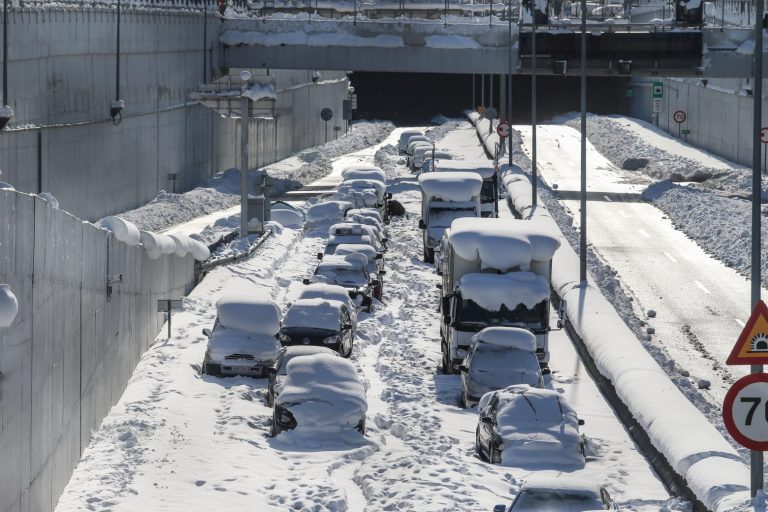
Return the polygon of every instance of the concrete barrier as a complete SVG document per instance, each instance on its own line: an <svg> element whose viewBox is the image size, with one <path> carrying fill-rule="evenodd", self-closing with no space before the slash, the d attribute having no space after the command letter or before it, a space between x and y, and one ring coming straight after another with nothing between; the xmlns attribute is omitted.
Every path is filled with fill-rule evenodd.
<svg viewBox="0 0 768 512"><path fill-rule="evenodd" d="M52 511L94 429L120 397L135 366L164 323L163 314L156 312L157 298L181 298L194 286L194 259L164 255L152 261L141 246L131 247L116 240L113 235L51 206L44 200L24 193L0 190L0 283L8 283L19 301L19 312L11 326L0 330L0 512ZM123 277L108 289L108 278Z"/></svg>

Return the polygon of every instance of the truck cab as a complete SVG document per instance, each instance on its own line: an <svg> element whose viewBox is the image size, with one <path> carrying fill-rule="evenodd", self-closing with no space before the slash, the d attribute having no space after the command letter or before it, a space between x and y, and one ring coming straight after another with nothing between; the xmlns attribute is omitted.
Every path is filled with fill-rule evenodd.
<svg viewBox="0 0 768 512"><path fill-rule="evenodd" d="M482 178L482 187L480 192L481 214L482 217L498 217L498 204L499 192L498 175L497 170L491 161L485 160L438 160L434 166L436 172L475 172Z"/></svg>
<svg viewBox="0 0 768 512"><path fill-rule="evenodd" d="M476 173L466 172L457 172L453 173L429 173L420 175L418 179L422 192L422 217L419 222L419 228L423 230L424 262L434 263L434 253L446 229L450 227L454 220L467 217L476 218L480 216L480 191L482 187L482 180Z"/></svg>

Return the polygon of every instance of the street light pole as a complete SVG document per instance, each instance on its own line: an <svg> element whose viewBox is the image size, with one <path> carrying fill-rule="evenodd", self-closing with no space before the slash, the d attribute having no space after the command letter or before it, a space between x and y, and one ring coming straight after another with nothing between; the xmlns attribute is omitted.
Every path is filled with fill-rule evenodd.
<svg viewBox="0 0 768 512"><path fill-rule="evenodd" d="M248 121L249 109L249 99L244 96L241 99L241 233L241 237L245 238L248 233L247 203L248 195L248 167L249 169L248 156L249 125Z"/></svg>
<svg viewBox="0 0 768 512"><path fill-rule="evenodd" d="M3 78L3 101L0 107L8 105L8 6L9 0L3 0Z"/></svg>
<svg viewBox="0 0 768 512"><path fill-rule="evenodd" d="M587 280L587 202L586 185L587 187L586 170L586 103L587 97L586 84L586 66L587 62L586 55L587 51L586 14L586 0L581 0L581 69L580 84L581 106L581 180L580 203L580 281L585 284Z"/></svg>
<svg viewBox="0 0 768 512"><path fill-rule="evenodd" d="M513 49L511 11L512 13L512 2L509 0L508 3L508 57L508 78L507 91L508 95L507 112L507 119L510 126L510 130L508 146L509 148L508 165L511 171L513 164L513 140L512 117L512 82L513 60L512 47Z"/></svg>
<svg viewBox="0 0 768 512"><path fill-rule="evenodd" d="M761 162L760 154L761 144L763 77L763 28L764 0L755 0L756 15L755 20L754 73L753 96L753 132L752 192L751 209L752 215L751 278L751 309L754 310L760 300L761 290L761 176L760 172ZM750 450L751 472L751 493L753 497L764 488L764 476L763 451ZM751 373L763 373L763 365L751 365Z"/></svg>
<svg viewBox="0 0 768 512"><path fill-rule="evenodd" d="M532 206L537 207L537 131L537 75L536 36L536 0L531 0L532 4L532 61L532 73L531 77L532 97L532 152L531 163Z"/></svg>

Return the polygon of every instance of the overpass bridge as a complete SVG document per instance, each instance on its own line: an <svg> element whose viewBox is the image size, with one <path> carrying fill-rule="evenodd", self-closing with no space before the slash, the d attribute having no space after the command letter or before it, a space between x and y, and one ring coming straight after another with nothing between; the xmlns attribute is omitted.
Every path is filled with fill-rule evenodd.
<svg viewBox="0 0 768 512"><path fill-rule="evenodd" d="M223 22L220 38L222 64L226 67L244 68L342 70L385 72L493 74L516 74L529 74L531 70L531 31L529 26L510 25L497 19L449 17L443 20L417 19L329 19L305 14L301 19L276 16L246 19L228 19ZM603 22L589 22L587 48L588 59L587 72L590 76L634 75L638 76L748 78L752 71L752 32L749 28L684 27L647 23L622 23L620 19ZM580 71L580 26L576 20L552 20L551 24L537 28L537 74L578 75Z"/></svg>

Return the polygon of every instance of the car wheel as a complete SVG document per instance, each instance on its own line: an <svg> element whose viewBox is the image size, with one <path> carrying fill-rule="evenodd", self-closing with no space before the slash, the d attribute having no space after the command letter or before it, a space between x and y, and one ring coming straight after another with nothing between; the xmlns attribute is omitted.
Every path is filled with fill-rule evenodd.
<svg viewBox="0 0 768 512"><path fill-rule="evenodd" d="M496 449L495 444L491 439L488 444L488 461L492 464L496 464L501 462L500 452Z"/></svg>
<svg viewBox="0 0 768 512"><path fill-rule="evenodd" d="M432 249L425 248L424 251L424 262L427 263L434 263L434 250Z"/></svg>
<svg viewBox="0 0 768 512"><path fill-rule="evenodd" d="M270 427L270 431L269 435L274 438L277 434L277 430L274 419L273 420L272 424Z"/></svg>
<svg viewBox="0 0 768 512"><path fill-rule="evenodd" d="M462 389L462 391L460 395L460 407L464 409L470 408L469 407L469 406L466 399L466 395Z"/></svg>
<svg viewBox="0 0 768 512"><path fill-rule="evenodd" d="M488 459L483 452L482 448L482 444L480 441L480 435L479 426L476 430L476 444L475 442L476 451L479 457L482 461L488 462Z"/></svg>
<svg viewBox="0 0 768 512"><path fill-rule="evenodd" d="M454 373L452 361L450 357L450 351L444 343L442 346L442 369L444 374L450 375Z"/></svg>

